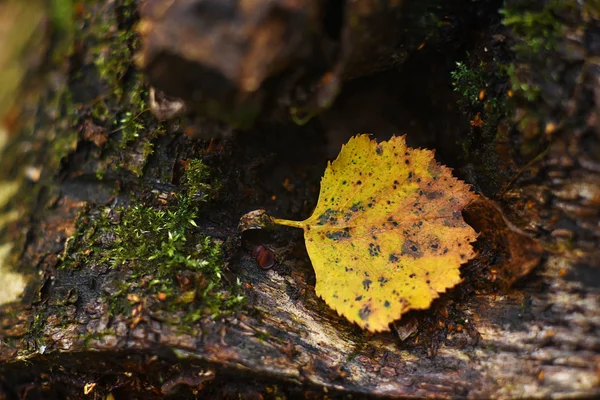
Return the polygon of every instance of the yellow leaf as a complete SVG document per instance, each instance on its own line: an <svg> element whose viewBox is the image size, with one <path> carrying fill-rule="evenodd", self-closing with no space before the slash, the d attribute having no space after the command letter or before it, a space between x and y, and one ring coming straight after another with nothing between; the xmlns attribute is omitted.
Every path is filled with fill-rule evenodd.
<svg viewBox="0 0 600 400"><path fill-rule="evenodd" d="M439 294L461 282L459 266L475 256L470 243L476 239L476 233L462 218L461 211L474 197L466 184L453 177L450 169L437 163L431 150L407 148L404 137L393 137L387 142L378 143L365 135L359 135L352 138L342 149L337 159L329 164L322 179L318 203L311 217L301 222L273 218L273 223L303 228L308 252L316 274L316 293L340 314L363 328L373 332L389 330L389 324L411 309L427 309Z"/></svg>

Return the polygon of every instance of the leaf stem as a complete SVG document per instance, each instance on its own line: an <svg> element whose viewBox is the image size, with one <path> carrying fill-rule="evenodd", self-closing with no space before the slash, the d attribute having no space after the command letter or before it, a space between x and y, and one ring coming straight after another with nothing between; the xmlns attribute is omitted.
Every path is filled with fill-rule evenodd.
<svg viewBox="0 0 600 400"><path fill-rule="evenodd" d="M288 226L297 228L304 229L305 225L306 224L302 221L294 221L283 219L276 218L272 218L272 220L274 224Z"/></svg>

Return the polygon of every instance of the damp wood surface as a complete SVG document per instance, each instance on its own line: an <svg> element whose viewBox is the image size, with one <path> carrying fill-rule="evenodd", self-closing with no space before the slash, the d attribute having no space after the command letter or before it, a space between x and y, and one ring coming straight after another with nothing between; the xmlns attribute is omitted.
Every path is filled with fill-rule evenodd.
<svg viewBox="0 0 600 400"><path fill-rule="evenodd" d="M52 28L72 39L73 46L49 47L51 79L32 82L42 88L28 88L2 119L8 128L0 164L0 180L20 186L0 208L0 236L11 248L3 265L30 283L21 297L0 306L0 398L105 398L111 394L116 398L376 398L382 396L402 398L596 398L600 393L600 283L597 222L600 199L597 189L598 103L598 9L592 4L546 2L542 10L530 0L507 1L504 15L513 25L501 26L497 2L482 2L458 19L436 21L439 36L409 57L399 54L403 67L346 83L333 106L303 126L280 120L259 120L246 131L233 131L222 124L189 116L164 122L150 111L149 89L132 58L141 45L133 27L140 17L135 0L100 3L89 1L74 2L75 29ZM306 219L316 206L320 179L331 156L366 121L376 135L406 133L409 146L436 149L436 159L491 199L464 217L479 233L475 258L461 267L462 282L436 300L428 310L408 312L386 333L370 334L345 320L315 295L315 276L299 231L289 230L241 236L236 228L241 214L262 207L278 218ZM515 62L514 43L538 48ZM272 252L276 264L265 270L255 255ZM515 66L511 76L503 75L495 68L502 62ZM501 107L509 87L517 107ZM538 41L536 34L554 32L553 44ZM470 26L474 36L465 40L463 27ZM544 86L545 73L558 80ZM486 78L485 92L477 83Z"/></svg>

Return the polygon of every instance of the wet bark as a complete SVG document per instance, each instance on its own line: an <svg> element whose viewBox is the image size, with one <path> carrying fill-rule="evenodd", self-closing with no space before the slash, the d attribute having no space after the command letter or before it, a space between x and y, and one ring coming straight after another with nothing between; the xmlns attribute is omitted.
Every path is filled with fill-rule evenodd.
<svg viewBox="0 0 600 400"><path fill-rule="evenodd" d="M28 96L14 112L30 122L15 123L2 157L2 180L20 182L20 191L3 208L21 213L1 227L2 240L11 244L12 270L28 276L29 284L19 300L0 306L0 398L54 398L90 396L140 397L313 398L376 397L502 398L595 397L600 393L598 366L600 343L600 282L598 248L600 208L598 200L599 126L598 9L568 0L569 8L549 11L567 33L556 44L526 58L513 47L533 34L501 26L496 4L484 2L407 59L400 69L348 82L331 108L304 126L259 117L249 129L206 140L190 137L190 129L222 133L223 125L189 115L161 122L148 98L148 87L131 60L140 47L133 28L139 16L132 1L84 2L76 6L72 50L67 57L54 56L55 67L34 101ZM408 314L387 333L371 335L346 322L314 295L315 278L299 232L282 230L266 234L240 236L236 229L239 217L252 209L267 208L272 216L306 218L316 203L319 180L333 145L366 120L384 137L390 127L406 131L409 144L437 148L436 156L492 200L494 217L477 210L472 216L480 225L479 257L463 267L464 282L438 300L430 310ZM475 116L492 119L493 112L477 103L466 106L451 88L450 74L459 60L473 65L513 63L512 87L502 75L483 83L487 100L513 90L513 100L487 132ZM257 245L272 249L278 263L265 271L251 255ZM557 68L564 73L554 82L538 82L539 97L528 98L522 82L536 82ZM522 13L543 11L553 2L514 1L506 6ZM539 258L538 268L516 281L526 264L528 273ZM201 267L185 260L207 260ZM470 139L467 155L463 154L465 139ZM170 242L174 250L160 252Z"/></svg>

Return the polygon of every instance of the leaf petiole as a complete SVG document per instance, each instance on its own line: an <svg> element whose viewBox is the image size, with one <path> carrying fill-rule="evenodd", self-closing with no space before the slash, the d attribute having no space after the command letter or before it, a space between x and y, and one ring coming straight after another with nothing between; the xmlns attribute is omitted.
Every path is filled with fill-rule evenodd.
<svg viewBox="0 0 600 400"><path fill-rule="evenodd" d="M272 218L273 223L279 225L287 226L292 227L303 229L305 228L306 224L304 221L295 221L283 219L276 218Z"/></svg>

